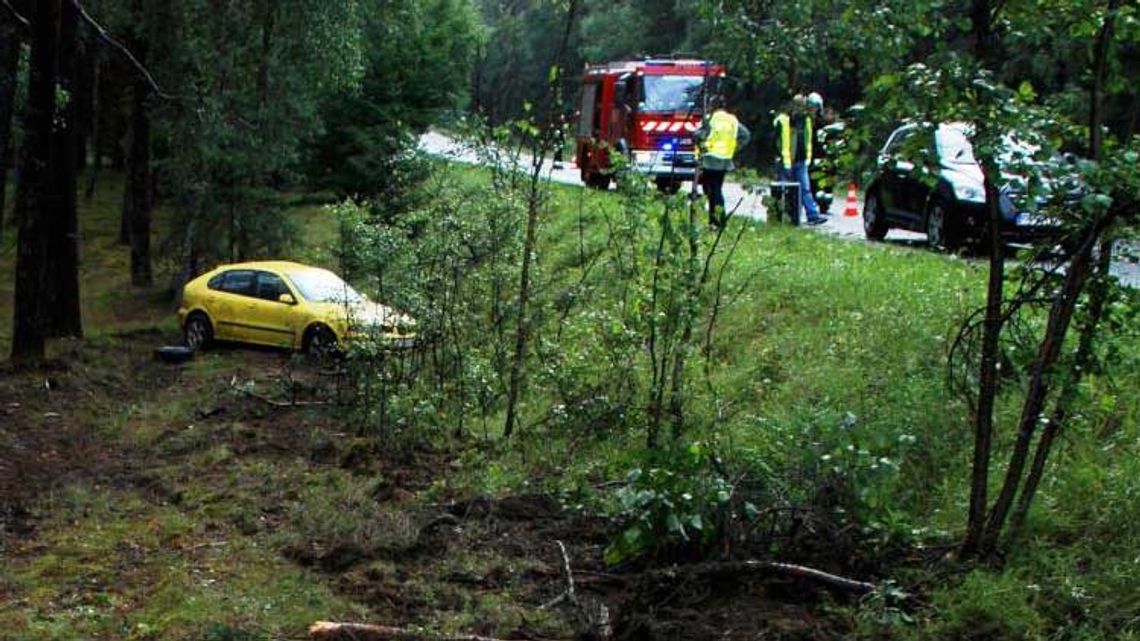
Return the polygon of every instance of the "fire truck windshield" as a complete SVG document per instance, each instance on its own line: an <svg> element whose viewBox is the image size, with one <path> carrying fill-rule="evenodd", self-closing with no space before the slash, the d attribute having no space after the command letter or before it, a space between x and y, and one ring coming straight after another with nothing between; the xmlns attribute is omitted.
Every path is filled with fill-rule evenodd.
<svg viewBox="0 0 1140 641"><path fill-rule="evenodd" d="M698 111L700 94L703 80L702 76L653 76L643 76L643 100L641 104L641 110L645 112L683 112Z"/></svg>

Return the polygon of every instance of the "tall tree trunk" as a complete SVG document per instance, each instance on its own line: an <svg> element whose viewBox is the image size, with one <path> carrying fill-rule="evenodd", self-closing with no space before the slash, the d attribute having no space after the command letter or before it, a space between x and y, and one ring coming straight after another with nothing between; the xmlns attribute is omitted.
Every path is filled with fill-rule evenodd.
<svg viewBox="0 0 1140 641"><path fill-rule="evenodd" d="M1105 18L1097 38L1094 48L1093 69L1093 81L1090 91L1089 130L1090 156L1097 160L1101 159L1103 143L1104 95L1108 64L1108 53L1113 37L1116 15L1120 5L1120 0L1109 0L1106 10Z"/></svg>
<svg viewBox="0 0 1140 641"><path fill-rule="evenodd" d="M76 141L78 108L75 100L68 100L58 114L52 140L54 159L52 172L56 199L49 215L50 227L50 259L48 263L48 287L44 295L49 303L47 310L49 337L82 336L78 272L79 268L79 250L77 204L77 180ZM76 54L78 27L78 11L72 3L65 0L61 4L58 51L58 82L69 95L74 96L78 69Z"/></svg>
<svg viewBox="0 0 1140 641"><path fill-rule="evenodd" d="M1056 296L1051 307L1046 329L1034 360L1030 383L1024 400L1017 433L1003 485L989 516L982 542L981 551L991 551L1000 536L1022 478L1036 428L1043 414L1050 386L1049 377L1062 348L1075 307L1087 277L1092 251L1098 237L1110 220L1106 217L1091 224L1082 237L1082 246L1068 266L1063 286Z"/></svg>
<svg viewBox="0 0 1140 641"><path fill-rule="evenodd" d="M973 0L971 7L972 32L974 37L974 57L984 66L989 66L993 55L993 22L994 18L992 0Z"/></svg>
<svg viewBox="0 0 1140 641"><path fill-rule="evenodd" d="M0 238L3 238L3 229L6 222L6 202L8 170L12 160L11 125L15 111L14 106L20 47L20 33L15 25L0 26Z"/></svg>
<svg viewBox="0 0 1140 641"><path fill-rule="evenodd" d="M130 271L132 284L138 286L150 286L153 281L150 247L153 203L152 182L150 163L150 124L146 109L146 98L149 90L144 80L137 79L133 88L131 125L132 137L128 173L128 185L131 203L129 210Z"/></svg>
<svg viewBox="0 0 1140 641"><path fill-rule="evenodd" d="M88 170L87 184L85 191L85 199L90 200L95 195L99 172L102 168L102 130L100 123L102 68L102 54L96 49L90 59L92 84L91 91L91 103L90 107L92 115L90 126L90 145L92 158Z"/></svg>
<svg viewBox="0 0 1140 641"><path fill-rule="evenodd" d="M685 274L685 287L683 305L680 316L682 334L675 350L670 393L670 409L672 440L677 441L684 430L684 383L686 358L689 349L696 320L702 283L698 281L699 243L700 231L697 220L697 200L689 199L688 218L684 230L688 237L688 248L689 254ZM725 216L723 211L720 216Z"/></svg>
<svg viewBox="0 0 1140 641"><path fill-rule="evenodd" d="M665 244L669 229L668 212L662 212L659 235L655 251L650 292L651 299L648 313L649 331L647 350L651 365L651 379L649 401L647 408L648 425L647 429L646 448L653 449L657 447L664 413L663 401L668 363L668 333L662 330L662 319L668 315L658 313L658 304L661 291L659 280L662 273L666 252Z"/></svg>
<svg viewBox="0 0 1140 641"><path fill-rule="evenodd" d="M1080 329L1078 345L1068 377L1039 440L1032 464L1019 497L1017 506L1011 518L1011 528L1013 536L1021 531L1027 518L1028 512L1043 475L1047 460L1057 436L1068 420L1071 407L1077 398L1079 385L1084 375L1093 364L1093 348L1095 336L1104 314L1108 297L1108 281L1110 274L1113 241L1109 238L1102 238L1096 268L1096 276L1091 290L1086 319Z"/></svg>
<svg viewBox="0 0 1140 641"><path fill-rule="evenodd" d="M74 92L70 99L76 103L75 143L76 147L75 154L77 169L82 170L87 167L88 148L94 116L92 105L94 76L92 63L97 48L95 43L85 38L77 38L76 48L73 65L75 70L73 86Z"/></svg>
<svg viewBox="0 0 1140 641"><path fill-rule="evenodd" d="M14 300L13 337L11 360L15 365L33 365L43 360L44 354L46 327L43 292L47 287L45 266L49 259L49 244L45 226L52 192L52 128L55 115L55 90L57 70L57 46L60 17L60 0L42 0L34 3L30 16L32 35L27 104L24 113L24 137L21 147L16 207L18 226L18 237Z"/></svg>
<svg viewBox="0 0 1140 641"><path fill-rule="evenodd" d="M556 70L547 86L547 93L543 102L545 106L543 123L548 127L533 155L524 241L522 266L520 275L516 315L515 347L510 369L506 417L504 427L504 438L509 438L515 429L530 336L529 305L531 282L531 269L536 248L539 211L542 205L540 190L540 177L545 154L554 139L549 128L554 121L552 117L554 104L558 103L557 83L565 66L564 57L577 13L578 0L571 0L566 17L565 29L555 66Z"/></svg>
<svg viewBox="0 0 1140 641"><path fill-rule="evenodd" d="M966 538L962 550L968 554L977 553L981 548L985 532L985 523L988 498L988 477L992 448L994 407L997 390L997 367L1002 325L1002 309L1004 293L1004 250L1001 234L1002 217L998 205L998 191L994 177L1000 175L992 160L983 165L985 194L989 215L989 269L986 308L983 326L982 349L979 377L979 392L974 423L974 445ZM971 0L971 14L974 55L981 65L988 66L993 54L992 22L995 17L991 0Z"/></svg>
<svg viewBox="0 0 1140 641"><path fill-rule="evenodd" d="M118 241L120 245L130 247L130 233L132 217L132 208L134 204L133 191L131 184L130 157L130 150L133 146L133 133L128 119L127 128L119 146L126 150L124 157L124 163L121 168L126 170L121 198Z"/></svg>
<svg viewBox="0 0 1140 641"><path fill-rule="evenodd" d="M273 37L277 4L277 0L262 0L261 52L257 75L257 93L262 110L266 107L269 99L269 69L271 65Z"/></svg>
<svg viewBox="0 0 1140 641"><path fill-rule="evenodd" d="M130 123L131 130L126 187L127 194L124 200L124 216L129 222L130 267L131 281L134 286L150 286L153 281L150 248L151 222L153 205L150 160L150 125L145 103L150 88L141 74L135 74L132 96ZM136 35L131 41L132 51L141 64L146 64L147 43L142 29L145 22L141 0L131 0L132 17L136 30Z"/></svg>
<svg viewBox="0 0 1140 641"><path fill-rule="evenodd" d="M1093 344L1099 324L1103 316L1108 297L1108 281L1112 258L1113 240L1111 232L1099 239L1100 244L1096 268L1096 277L1090 296L1086 319L1081 328L1073 363L1064 386L1055 403L1049 420L1044 428L1012 518L1011 527L1015 535L1023 526L1040 481L1050 452L1057 435L1070 414L1070 407L1077 397L1079 383L1093 360ZM1090 89L1089 126L1089 148L1091 157L1098 162L1103 160L1103 94L1106 80L1108 56L1115 29L1115 23L1120 0L1109 0L1104 20L1094 47L1093 66L1093 82ZM1086 265L1091 258L1092 244L1097 238L1087 239L1089 256L1078 256ZM1090 231L1097 233L1099 222Z"/></svg>
<svg viewBox="0 0 1140 641"><path fill-rule="evenodd" d="M531 281L531 270L536 247L538 219L540 205L539 192L539 181L543 159L542 154L536 153L533 161L535 165L532 174L525 231L522 262L516 311L516 327L515 346L510 369L506 416L503 436L508 439L512 434L518 421L517 412L521 394L524 369L530 337L529 308Z"/></svg>
<svg viewBox="0 0 1140 641"><path fill-rule="evenodd" d="M983 330L978 399L974 424L974 445L971 478L971 487L966 538L963 547L966 553L971 554L979 551L983 539L988 495L988 476L992 445L994 403L997 389L997 367L1002 318L1004 271L1003 245L1000 233L1002 217L998 207L997 190L991 176L997 174L990 166L985 173L985 190L989 213L989 271L986 307Z"/></svg>

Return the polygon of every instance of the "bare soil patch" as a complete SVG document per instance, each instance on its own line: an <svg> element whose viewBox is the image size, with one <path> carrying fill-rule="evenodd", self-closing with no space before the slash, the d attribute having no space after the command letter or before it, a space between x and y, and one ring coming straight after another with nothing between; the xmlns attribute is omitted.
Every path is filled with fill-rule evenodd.
<svg viewBox="0 0 1140 641"><path fill-rule="evenodd" d="M601 559L618 523L563 506L556 497L542 494L472 498L440 504L424 504L415 497L446 471L456 453L415 446L394 453L361 444L327 408L281 408L229 390L235 381L257 381L258 389L282 398L310 398L318 373L297 367L288 354L227 348L218 354L223 366L207 375L189 376L185 367L153 361L150 350L168 338L151 331L118 337L118 344L95 351L82 347L38 372L2 371L0 384L0 538L34 539L43 496L69 483L104 483L139 489L159 503L178 506L188 478L206 484L213 477L188 467L172 475L169 466L189 465L195 451L180 440L188 424L205 432L212 447L223 442L235 458L343 469L357 477L383 476L371 498L397 516L410 532L399 545L369 549L349 541L331 546L291 545L279 550L284 557L312 570L339 593L367 607L376 622L398 625L430 625L444 617L465 632L519 639L610 638L626 640L675 639L836 639L850 631L849 623L826 610L850 596L805 580L761 573L697 572L686 562L610 568ZM111 435L106 427L124 407L163 402L163 398L189 400L184 411L158 419L167 421L148 452L131 449ZM841 569L851 564L828 556L819 544L801 562ZM270 506L268 523L247 533L290 527L288 521ZM333 436L314 445L314 430ZM574 600L563 598L573 578ZM278 385L287 374L292 387ZM21 545L28 554L39 548Z"/></svg>

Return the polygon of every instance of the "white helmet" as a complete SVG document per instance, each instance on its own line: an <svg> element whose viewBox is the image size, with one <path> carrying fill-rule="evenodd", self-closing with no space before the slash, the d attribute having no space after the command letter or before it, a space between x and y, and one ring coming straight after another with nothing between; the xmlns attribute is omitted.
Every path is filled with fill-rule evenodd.
<svg viewBox="0 0 1140 641"><path fill-rule="evenodd" d="M808 106L813 106L822 110L823 106L823 101L822 97L819 93L815 92L811 92L807 97L806 101Z"/></svg>

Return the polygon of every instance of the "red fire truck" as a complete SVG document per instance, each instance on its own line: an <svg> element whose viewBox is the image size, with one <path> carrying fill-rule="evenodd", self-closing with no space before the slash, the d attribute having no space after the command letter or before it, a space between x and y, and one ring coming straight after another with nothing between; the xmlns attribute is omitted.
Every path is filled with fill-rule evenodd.
<svg viewBox="0 0 1140 641"><path fill-rule="evenodd" d="M667 192L677 192L683 181L692 179L697 168L693 135L700 125L706 92L716 93L726 72L724 67L704 60L673 58L651 58L591 65L587 65L583 76L576 141L576 154L583 181L589 187L607 189L612 176L614 154L624 155L631 168L654 177L658 187Z"/></svg>

